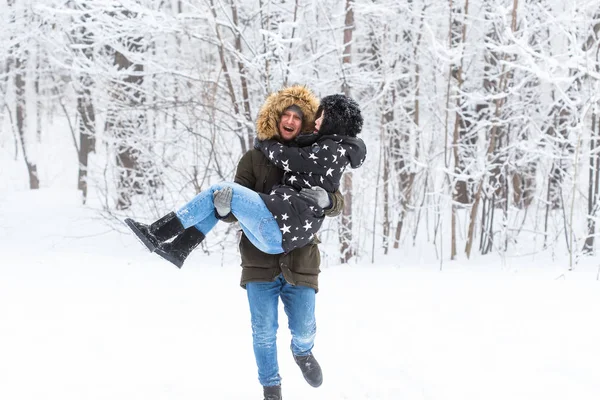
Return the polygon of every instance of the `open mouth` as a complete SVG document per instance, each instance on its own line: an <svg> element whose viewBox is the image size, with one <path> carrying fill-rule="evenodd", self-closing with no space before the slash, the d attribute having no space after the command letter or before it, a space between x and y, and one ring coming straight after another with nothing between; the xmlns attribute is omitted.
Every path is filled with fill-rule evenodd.
<svg viewBox="0 0 600 400"><path fill-rule="evenodd" d="M287 132L291 133L294 132L295 129L291 127L285 126L282 128Z"/></svg>

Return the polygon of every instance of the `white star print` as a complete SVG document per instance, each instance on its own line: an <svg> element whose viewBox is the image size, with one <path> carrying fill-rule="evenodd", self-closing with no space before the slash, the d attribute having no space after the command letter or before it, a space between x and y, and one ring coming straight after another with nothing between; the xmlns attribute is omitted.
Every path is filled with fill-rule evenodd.
<svg viewBox="0 0 600 400"><path fill-rule="evenodd" d="M328 145L324 145L323 148L325 150L329 149L328 148Z"/></svg>
<svg viewBox="0 0 600 400"><path fill-rule="evenodd" d="M310 159L318 160L318 156L317 158L312 152L309 156L309 160Z"/></svg>
<svg viewBox="0 0 600 400"><path fill-rule="evenodd" d="M327 177L328 175L332 176L332 172L335 170L331 168L327 170L326 175Z"/></svg>
<svg viewBox="0 0 600 400"><path fill-rule="evenodd" d="M284 221L288 219L289 217L286 212L285 214L281 215L281 219Z"/></svg>
<svg viewBox="0 0 600 400"><path fill-rule="evenodd" d="M346 150L342 147L341 146L338 150L338 151L342 156L346 154Z"/></svg>
<svg viewBox="0 0 600 400"><path fill-rule="evenodd" d="M312 228L312 222L308 223L310 222L306 221L306 225L305 225L302 227L306 230L304 231L307 231Z"/></svg>
<svg viewBox="0 0 600 400"><path fill-rule="evenodd" d="M293 184L297 179L295 175L292 175L289 179L288 178L289 182Z"/></svg>
<svg viewBox="0 0 600 400"><path fill-rule="evenodd" d="M333 155L333 161L336 162L337 160L337 155Z"/></svg>
<svg viewBox="0 0 600 400"><path fill-rule="evenodd" d="M287 200L292 196L290 195L284 194L283 196L283 200Z"/></svg>
<svg viewBox="0 0 600 400"><path fill-rule="evenodd" d="M324 181L324 179L321 175L320 180L320 182L323 183Z"/></svg>
<svg viewBox="0 0 600 400"><path fill-rule="evenodd" d="M269 158L272 160L274 157L274 153L273 151L269 151Z"/></svg>
<svg viewBox="0 0 600 400"><path fill-rule="evenodd" d="M291 241L295 241L299 238L295 236L292 238L291 237Z"/></svg>
<svg viewBox="0 0 600 400"><path fill-rule="evenodd" d="M310 183L306 180L304 178L303 182L304 180L305 185L310 186Z"/></svg>
<svg viewBox="0 0 600 400"><path fill-rule="evenodd" d="M290 233L290 230L291 226L288 226L284 224L282 228L279 229L281 230L283 234L288 233Z"/></svg>

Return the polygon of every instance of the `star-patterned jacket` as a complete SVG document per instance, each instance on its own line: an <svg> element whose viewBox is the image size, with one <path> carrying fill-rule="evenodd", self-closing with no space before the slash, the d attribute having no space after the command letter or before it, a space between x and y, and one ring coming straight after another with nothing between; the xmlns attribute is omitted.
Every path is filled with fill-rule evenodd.
<svg viewBox="0 0 600 400"><path fill-rule="evenodd" d="M315 203L299 194L300 189L319 186L331 193L338 190L343 172L348 165L354 169L362 165L366 156L366 147L362 139L340 135L326 135L310 134L299 137L299 147L288 147L275 140L258 141L256 145L272 163L285 171L282 184L274 187L270 194L260 194L267 207L276 219L282 233L282 247L286 253L298 247L302 247L311 241L312 237L321 227L324 217L323 209Z"/></svg>

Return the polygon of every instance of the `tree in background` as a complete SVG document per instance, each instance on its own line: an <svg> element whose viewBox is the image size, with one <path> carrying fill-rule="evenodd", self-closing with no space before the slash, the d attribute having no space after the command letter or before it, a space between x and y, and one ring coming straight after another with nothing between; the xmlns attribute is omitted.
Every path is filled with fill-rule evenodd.
<svg viewBox="0 0 600 400"><path fill-rule="evenodd" d="M0 149L13 155L20 168L7 168L7 174L31 188L52 184L45 174L52 169L47 160L59 142L73 143L72 160L63 160L66 172L71 164L73 181L87 203L118 215L124 208L130 214L158 215L217 180L232 179L239 156L253 145L255 115L268 94L286 84L304 83L321 96L343 91L361 104L365 118L363 134L370 150L365 167L345 176L346 208L341 219L327 221L321 235L337 243L335 257L346 263L382 248L385 254L410 244L434 249L440 260L462 256L457 249L464 245L466 257L478 247L480 254L532 252L563 245L570 255L593 254L598 220L599 132L598 5L581 0L573 2L525 0L413 0L405 2L308 1L238 0L201 2L140 0L110 1L6 0L0 44Z"/></svg>

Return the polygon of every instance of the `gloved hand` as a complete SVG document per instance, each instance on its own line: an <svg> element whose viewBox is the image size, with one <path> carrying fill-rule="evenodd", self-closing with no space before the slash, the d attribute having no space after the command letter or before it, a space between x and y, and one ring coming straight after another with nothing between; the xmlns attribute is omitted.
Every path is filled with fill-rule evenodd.
<svg viewBox="0 0 600 400"><path fill-rule="evenodd" d="M213 203L218 215L221 217L227 216L231 211L231 203L233 192L232 187L226 187L220 190L216 190L213 194Z"/></svg>
<svg viewBox="0 0 600 400"><path fill-rule="evenodd" d="M320 187L316 186L309 189L308 188L304 188L300 190L300 195L316 203L320 208L325 209L331 207L331 200L327 191Z"/></svg>

